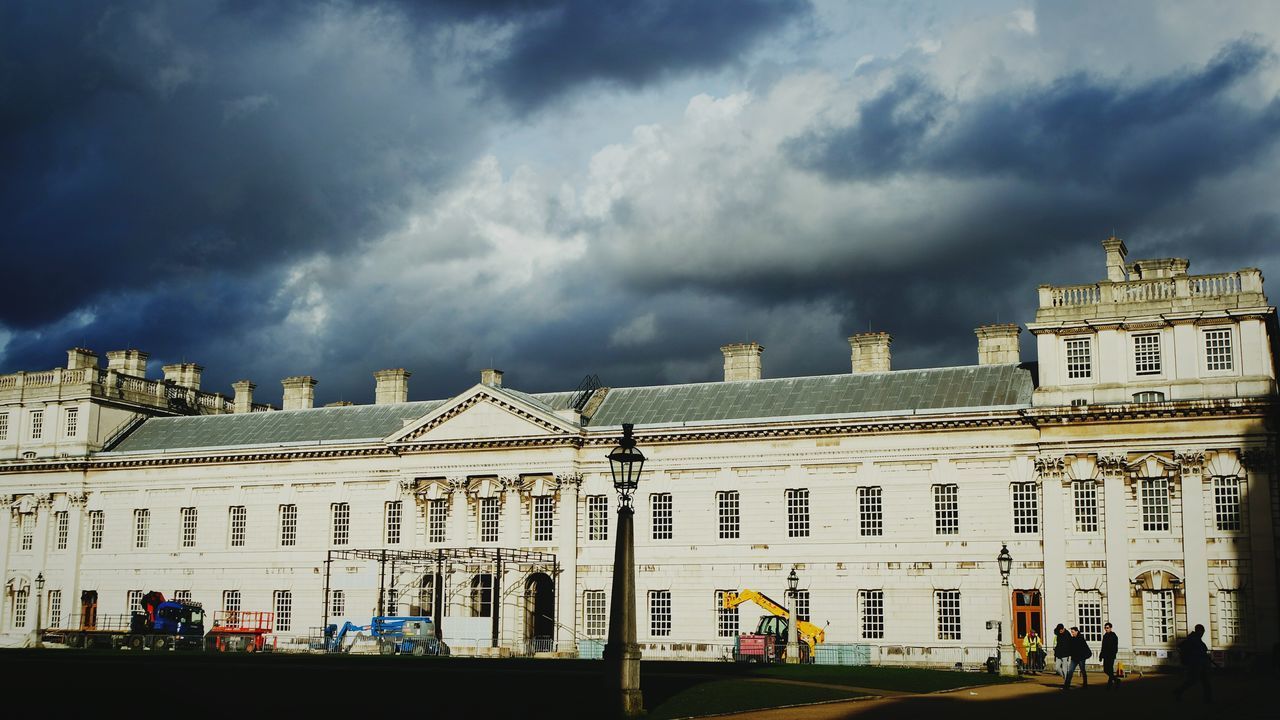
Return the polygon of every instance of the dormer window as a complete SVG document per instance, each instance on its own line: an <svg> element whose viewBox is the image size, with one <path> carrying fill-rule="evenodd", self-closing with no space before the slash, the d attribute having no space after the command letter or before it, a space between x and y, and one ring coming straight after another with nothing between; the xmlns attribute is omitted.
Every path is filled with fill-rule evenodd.
<svg viewBox="0 0 1280 720"><path fill-rule="evenodd" d="M1092 377L1092 363L1091 338L1066 339L1066 366L1068 379L1087 379Z"/></svg>
<svg viewBox="0 0 1280 720"><path fill-rule="evenodd" d="M1152 333L1133 336L1133 346L1135 375L1159 375L1162 371L1160 345L1160 335Z"/></svg>

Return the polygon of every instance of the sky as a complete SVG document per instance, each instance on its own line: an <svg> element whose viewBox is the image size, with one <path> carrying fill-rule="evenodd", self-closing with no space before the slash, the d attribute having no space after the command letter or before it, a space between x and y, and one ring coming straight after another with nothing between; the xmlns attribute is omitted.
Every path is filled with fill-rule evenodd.
<svg viewBox="0 0 1280 720"><path fill-rule="evenodd" d="M59 367L68 348L147 350L152 378L168 363L195 362L205 367L202 389L230 394L234 380L254 380L257 400L279 404L284 376L314 375L317 402L372 402L376 369L407 368L411 400L448 397L477 382L480 368L503 368L507 386L533 392L572 389L589 373L610 387L720 380L722 344L761 342L765 378L849 372L849 334L871 330L890 332L895 369L974 364L977 325L1034 320L1037 285L1089 283L1105 278L1101 241L1114 233L1125 240L1132 258L1187 257L1195 274L1255 267L1280 280L1280 2L936 2L785 0L562 0L65 2L0 3L0 278L0 373ZM1023 332L1023 358L1034 360L1034 342Z"/></svg>

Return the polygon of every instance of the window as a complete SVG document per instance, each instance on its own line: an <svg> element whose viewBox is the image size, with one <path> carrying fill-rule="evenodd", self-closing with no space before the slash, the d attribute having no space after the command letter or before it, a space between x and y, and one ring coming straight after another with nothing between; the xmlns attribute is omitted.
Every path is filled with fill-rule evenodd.
<svg viewBox="0 0 1280 720"><path fill-rule="evenodd" d="M435 573L427 573L422 576L419 583L418 598L419 610L417 614L435 617L437 615L436 610L435 603L437 596L436 591L441 584L437 582L439 576Z"/></svg>
<svg viewBox="0 0 1280 720"><path fill-rule="evenodd" d="M126 613L139 612L144 611L141 602L145 592L141 590L128 590L126 597Z"/></svg>
<svg viewBox="0 0 1280 720"><path fill-rule="evenodd" d="M787 527L788 537L808 537L810 533L809 491L805 489L787 489L785 494L787 509Z"/></svg>
<svg viewBox="0 0 1280 720"><path fill-rule="evenodd" d="M935 533L939 535L953 535L959 533L958 510L958 485L952 484L936 485L932 487L935 518Z"/></svg>
<svg viewBox="0 0 1280 720"><path fill-rule="evenodd" d="M432 543L442 543L446 541L447 499L443 498L428 500L428 541Z"/></svg>
<svg viewBox="0 0 1280 720"><path fill-rule="evenodd" d="M223 610L227 613L238 613L241 609L241 590L225 590L223 593Z"/></svg>
<svg viewBox="0 0 1280 720"><path fill-rule="evenodd" d="M740 539L740 497L738 491L723 491L716 493L719 521L719 539Z"/></svg>
<svg viewBox="0 0 1280 720"><path fill-rule="evenodd" d="M233 506L229 508L229 543L231 547L244 547L246 541L247 509L243 506Z"/></svg>
<svg viewBox="0 0 1280 720"><path fill-rule="evenodd" d="M1211 372L1220 371L1233 371L1233 358L1231 329L1216 329L1203 332L1205 347L1206 369Z"/></svg>
<svg viewBox="0 0 1280 720"><path fill-rule="evenodd" d="M148 547L149 539L150 513L148 509L134 509L135 527L135 541L134 545L135 549L144 549Z"/></svg>
<svg viewBox="0 0 1280 720"><path fill-rule="evenodd" d="M1039 526L1038 499L1038 489L1036 483L1031 482L1025 483L1013 483L1012 488L1013 516L1014 524L1013 530L1015 534L1034 534L1038 532Z"/></svg>
<svg viewBox="0 0 1280 720"><path fill-rule="evenodd" d="M280 545L283 547L289 547L296 546L297 540L298 509L296 504L284 504L279 506L280 536Z"/></svg>
<svg viewBox="0 0 1280 720"><path fill-rule="evenodd" d="M24 629L27 621L27 611L29 588L23 587L16 592L14 596L13 615L13 629Z"/></svg>
<svg viewBox="0 0 1280 720"><path fill-rule="evenodd" d="M186 602L188 603L192 601L192 590L176 590L173 595L173 601L178 602Z"/></svg>
<svg viewBox="0 0 1280 720"><path fill-rule="evenodd" d="M403 509L402 501L390 501L385 504L384 513L385 539L386 544L391 545L396 545L401 543L401 537L402 513Z"/></svg>
<svg viewBox="0 0 1280 720"><path fill-rule="evenodd" d="M795 613L797 620L801 622L808 622L810 619L810 591L806 589L802 590L797 590L794 597Z"/></svg>
<svg viewBox="0 0 1280 720"><path fill-rule="evenodd" d="M599 638L605 637L607 629L606 625L607 619L606 596L603 590L589 590L584 593L584 624L586 637Z"/></svg>
<svg viewBox="0 0 1280 720"><path fill-rule="evenodd" d="M1066 340L1066 352L1067 374L1068 379L1084 379L1091 378L1092 373L1091 368L1091 339L1087 338Z"/></svg>
<svg viewBox="0 0 1280 720"><path fill-rule="evenodd" d="M650 621L650 634L654 637L666 637L671 636L672 618L671 593L668 589L660 591L652 591L648 593Z"/></svg>
<svg viewBox="0 0 1280 720"><path fill-rule="evenodd" d="M1161 373L1160 334L1141 334L1133 336L1133 350L1136 375L1157 375Z"/></svg>
<svg viewBox="0 0 1280 720"><path fill-rule="evenodd" d="M0 413L0 440L8 440L9 424L9 413Z"/></svg>
<svg viewBox="0 0 1280 720"><path fill-rule="evenodd" d="M1075 532L1085 534L1093 534L1099 531L1099 508L1098 485L1096 481L1088 480L1073 482L1072 484Z"/></svg>
<svg viewBox="0 0 1280 720"><path fill-rule="evenodd" d="M41 439L43 435L44 417L44 410L33 410L30 415L31 423L30 427L31 437L34 440Z"/></svg>
<svg viewBox="0 0 1280 720"><path fill-rule="evenodd" d="M673 505L671 493L656 493L650 495L651 501L652 531L652 539L657 540L673 538Z"/></svg>
<svg viewBox="0 0 1280 720"><path fill-rule="evenodd" d="M79 408L75 407L70 407L65 410L64 425L64 433L66 438L74 438L78 433L78 420Z"/></svg>
<svg viewBox="0 0 1280 720"><path fill-rule="evenodd" d="M723 602L725 595L733 590L715 590L714 595L714 607L716 619L716 631L717 637L736 637L739 632L739 614L737 608L725 608Z"/></svg>
<svg viewBox="0 0 1280 720"><path fill-rule="evenodd" d="M389 617L393 617L397 616L398 600L399 595L397 589L393 587L387 589L385 608L385 615Z"/></svg>
<svg viewBox="0 0 1280 720"><path fill-rule="evenodd" d="M883 503L881 487L859 487L857 491L859 512L859 521L860 535L866 537L883 535Z"/></svg>
<svg viewBox="0 0 1280 720"><path fill-rule="evenodd" d="M346 611L345 602L345 590L332 590L330 594L330 617L339 618L344 616Z"/></svg>
<svg viewBox="0 0 1280 720"><path fill-rule="evenodd" d="M1142 526L1144 532L1163 532L1170 530L1170 501L1168 480L1163 478L1150 478L1141 480L1140 486Z"/></svg>
<svg viewBox="0 0 1280 720"><path fill-rule="evenodd" d="M1165 398L1165 393L1158 391L1142 391L1132 395L1134 403L1140 404L1147 403L1155 403L1164 402Z"/></svg>
<svg viewBox="0 0 1280 720"><path fill-rule="evenodd" d="M937 636L939 640L960 640L961 636L960 590L937 590L935 594L937 617Z"/></svg>
<svg viewBox="0 0 1280 720"><path fill-rule="evenodd" d="M104 526L104 511L100 510L92 510L88 512L90 528L90 541L89 545L90 549L95 550L102 549L103 544Z"/></svg>
<svg viewBox="0 0 1280 720"><path fill-rule="evenodd" d="M542 495L532 497L533 528L532 526L533 543L548 543L553 541L553 533L554 497L549 495Z"/></svg>
<svg viewBox="0 0 1280 720"><path fill-rule="evenodd" d="M607 497L603 495L591 495L586 498L587 503L588 541L603 541L608 539L607 510Z"/></svg>
<svg viewBox="0 0 1280 720"><path fill-rule="evenodd" d="M499 500L495 497L480 498L479 504L480 542L498 542L499 513Z"/></svg>
<svg viewBox="0 0 1280 720"><path fill-rule="evenodd" d="M1242 639L1240 623L1240 599L1238 591L1224 590L1219 590L1216 597L1218 622L1217 629L1217 646L1224 647L1232 645Z"/></svg>
<svg viewBox="0 0 1280 720"><path fill-rule="evenodd" d="M62 627L61 619L62 607L62 590L50 590L48 593L48 625L55 628Z"/></svg>
<svg viewBox="0 0 1280 720"><path fill-rule="evenodd" d="M1238 531L1242 529L1241 514L1241 501L1240 480L1236 477L1213 477L1213 484L1215 524L1218 531L1225 532Z"/></svg>
<svg viewBox="0 0 1280 720"><path fill-rule="evenodd" d="M1094 591L1082 591L1076 593L1076 606L1077 624L1086 640L1090 642L1100 642L1103 634L1103 607L1101 593Z"/></svg>
<svg viewBox="0 0 1280 720"><path fill-rule="evenodd" d="M331 534L332 544L336 546L344 546L349 543L350 535L350 503L331 503Z"/></svg>
<svg viewBox="0 0 1280 720"><path fill-rule="evenodd" d="M285 590L276 590L274 594L275 620L274 632L287 632L291 630L292 601L292 595L291 591Z"/></svg>
<svg viewBox="0 0 1280 720"><path fill-rule="evenodd" d="M493 591L493 575L485 573L474 576L471 582L470 604L472 617L492 617Z"/></svg>
<svg viewBox="0 0 1280 720"><path fill-rule="evenodd" d="M67 550L69 541L69 515L67 511L59 511L54 513L55 519L55 549L60 550Z"/></svg>
<svg viewBox="0 0 1280 720"><path fill-rule="evenodd" d="M185 548L190 548L195 547L196 543L197 521L197 509L194 507L185 507L180 509L182 534L181 546Z"/></svg>
<svg viewBox="0 0 1280 720"><path fill-rule="evenodd" d="M1144 637L1147 644L1166 644L1174 640L1174 599L1173 592L1169 590L1161 591L1147 591L1143 593L1143 605Z"/></svg>
<svg viewBox="0 0 1280 720"><path fill-rule="evenodd" d="M863 639L883 639L885 627L884 622L884 590L863 590L858 593L859 609L861 620L861 631Z"/></svg>
<svg viewBox="0 0 1280 720"><path fill-rule="evenodd" d="M34 533L35 517L34 513L24 513L19 516L20 536L20 551L32 551L34 542Z"/></svg>

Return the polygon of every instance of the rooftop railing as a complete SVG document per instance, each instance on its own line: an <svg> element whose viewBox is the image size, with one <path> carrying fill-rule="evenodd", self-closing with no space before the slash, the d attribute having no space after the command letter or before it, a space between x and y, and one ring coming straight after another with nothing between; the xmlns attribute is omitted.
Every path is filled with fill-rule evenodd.
<svg viewBox="0 0 1280 720"><path fill-rule="evenodd" d="M1262 293L1262 276L1259 270L1251 268L1231 273L1136 280L1069 286L1053 286L1043 285L1038 288L1040 309L1077 308L1113 304L1161 303L1185 299L1190 300L1219 298Z"/></svg>

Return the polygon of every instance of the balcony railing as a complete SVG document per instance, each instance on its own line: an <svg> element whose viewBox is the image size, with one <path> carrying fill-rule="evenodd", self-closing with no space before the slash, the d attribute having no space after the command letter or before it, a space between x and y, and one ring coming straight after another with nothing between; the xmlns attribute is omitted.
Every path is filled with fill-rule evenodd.
<svg viewBox="0 0 1280 720"><path fill-rule="evenodd" d="M1113 304L1164 303L1184 299L1224 298L1250 294L1262 295L1262 275L1258 269L1247 269L1236 272L1221 274L1175 277L1069 286L1039 286L1040 309L1075 308Z"/></svg>

